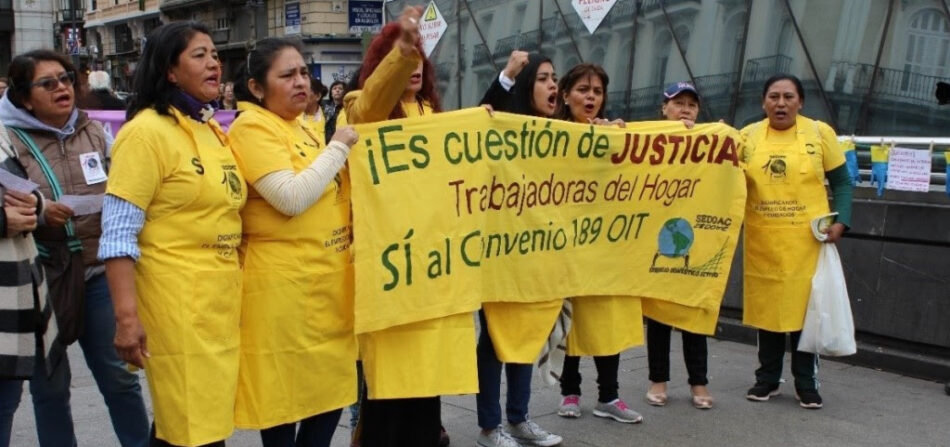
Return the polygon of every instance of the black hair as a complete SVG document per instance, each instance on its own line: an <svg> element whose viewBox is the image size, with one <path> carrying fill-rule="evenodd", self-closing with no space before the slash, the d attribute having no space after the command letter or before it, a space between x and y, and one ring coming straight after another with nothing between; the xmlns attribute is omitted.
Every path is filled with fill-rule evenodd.
<svg viewBox="0 0 950 447"><path fill-rule="evenodd" d="M796 76L785 73L781 73L773 76L766 80L762 93L763 100L767 95L769 88L775 83L783 80L787 80L793 83L799 96L801 102L804 103L805 96L804 93L804 89L801 81Z"/></svg>
<svg viewBox="0 0 950 447"><path fill-rule="evenodd" d="M355 90L359 90L359 81L362 67L362 63L354 70L348 82L344 82L339 80L334 82L331 86L331 91L334 85L343 85L343 94L344 96L348 93Z"/></svg>
<svg viewBox="0 0 950 447"><path fill-rule="evenodd" d="M248 52L246 60L239 68L234 90L236 101L246 101L261 105L260 101L252 94L248 85L251 79L255 80L260 86L266 88L267 74L280 51L286 48L292 48L299 52L303 51L298 39L278 37L267 37L256 42L253 49Z"/></svg>
<svg viewBox="0 0 950 447"><path fill-rule="evenodd" d="M177 65L179 57L185 50L193 37L199 33L210 36L210 30L200 22L192 21L170 22L155 29L148 35L140 61L134 72L132 86L133 95L126 113L126 119L131 120L140 111L152 107L161 115L170 115L169 109L172 96L176 88L174 84L168 80L168 71Z"/></svg>
<svg viewBox="0 0 950 447"><path fill-rule="evenodd" d="M607 105L609 77L601 66L590 63L583 63L575 66L559 81L558 87L557 108L553 117L564 120L573 121L574 119L570 109L563 97L565 93L570 91L582 78L588 78L592 76L597 76L601 81L603 85L603 101L600 108L596 114L596 118L604 118Z"/></svg>
<svg viewBox="0 0 950 447"><path fill-rule="evenodd" d="M74 86L76 81L76 71L74 66L64 54L47 49L40 49L27 52L17 56L10 62L8 73L9 78L7 95L12 104L18 108L24 108L24 102L30 100L33 79L37 63L45 61L60 63L65 71L73 73L73 80ZM74 88L74 96L77 89Z"/></svg>
<svg viewBox="0 0 950 447"><path fill-rule="evenodd" d="M328 90L326 86L322 82L320 79L311 77L310 80L310 88L311 92L318 96L321 100L327 94Z"/></svg>
<svg viewBox="0 0 950 447"><path fill-rule="evenodd" d="M541 64L547 62L552 64L551 59L543 55L536 53L531 53L527 64L516 77L515 84L512 88L511 95L508 106L505 111L513 113L536 116L538 115L533 104L533 93L537 72Z"/></svg>

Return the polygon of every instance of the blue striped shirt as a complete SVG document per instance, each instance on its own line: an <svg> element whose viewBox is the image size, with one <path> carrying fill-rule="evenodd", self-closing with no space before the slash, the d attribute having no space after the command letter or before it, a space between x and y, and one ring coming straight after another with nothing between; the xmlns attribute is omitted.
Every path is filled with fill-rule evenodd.
<svg viewBox="0 0 950 447"><path fill-rule="evenodd" d="M99 243L98 259L102 261L112 258L129 257L137 261L141 254L138 245L137 237L144 225L145 219L145 211L128 201L110 194L106 194L103 201L102 222L102 233Z"/></svg>

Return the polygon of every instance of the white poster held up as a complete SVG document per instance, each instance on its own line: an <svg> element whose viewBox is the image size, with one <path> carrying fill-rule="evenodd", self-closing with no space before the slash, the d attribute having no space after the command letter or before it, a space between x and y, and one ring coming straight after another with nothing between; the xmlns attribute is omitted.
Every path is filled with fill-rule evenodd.
<svg viewBox="0 0 950 447"><path fill-rule="evenodd" d="M592 34L594 33L616 2L616 0L572 0L572 5L578 14L588 30Z"/></svg>
<svg viewBox="0 0 950 447"><path fill-rule="evenodd" d="M896 147L892 147L889 156L886 188L893 190L924 192L929 191L932 162L931 155L928 150L919 150Z"/></svg>
<svg viewBox="0 0 950 447"><path fill-rule="evenodd" d="M419 28L426 57L430 56L448 27L447 23L436 5L434 1L430 1L421 18Z"/></svg>

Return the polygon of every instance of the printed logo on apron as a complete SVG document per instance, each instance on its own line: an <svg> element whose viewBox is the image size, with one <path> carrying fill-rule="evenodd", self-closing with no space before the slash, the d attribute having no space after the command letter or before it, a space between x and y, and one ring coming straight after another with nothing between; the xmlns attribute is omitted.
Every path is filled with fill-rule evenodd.
<svg viewBox="0 0 950 447"><path fill-rule="evenodd" d="M767 174L769 179L769 183L774 184L783 184L788 182L787 173L787 165L786 156L781 154L776 154L774 155L770 155L768 160L765 165L762 166L763 172Z"/></svg>

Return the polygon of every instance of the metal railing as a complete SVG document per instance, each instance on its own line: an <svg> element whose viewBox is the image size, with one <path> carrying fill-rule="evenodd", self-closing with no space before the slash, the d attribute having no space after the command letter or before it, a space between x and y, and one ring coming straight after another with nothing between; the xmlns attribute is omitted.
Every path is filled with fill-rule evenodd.
<svg viewBox="0 0 950 447"><path fill-rule="evenodd" d="M942 153L950 147L950 137L912 137L890 136L838 136L839 141L853 140L856 146L862 179L870 179L870 151L864 147L868 145L894 145L911 149L926 150L934 149L931 154L931 170L930 179L931 191L938 187L942 190L947 181L945 157ZM941 145L942 149L933 147Z"/></svg>
<svg viewBox="0 0 950 447"><path fill-rule="evenodd" d="M946 77L938 77L910 71L879 67L877 77L872 95L879 98L898 99L904 101L909 100L915 104L930 105L935 105L934 94L937 81L945 81ZM855 69L854 76L854 92L862 95L867 93L872 75L873 66L868 64L854 64Z"/></svg>
<svg viewBox="0 0 950 447"><path fill-rule="evenodd" d="M743 83L755 83L763 81L776 74L781 73L787 73L791 67L792 58L785 55L775 55L771 56L749 59L746 63L745 73L743 79Z"/></svg>
<svg viewBox="0 0 950 447"><path fill-rule="evenodd" d="M696 86L703 98L712 98L720 96L726 96L732 93L733 82L736 72L724 73L711 75L699 76L695 77Z"/></svg>
<svg viewBox="0 0 950 447"><path fill-rule="evenodd" d="M488 64L490 59L488 50L486 44L479 43L475 45L474 44L472 63L473 66Z"/></svg>

